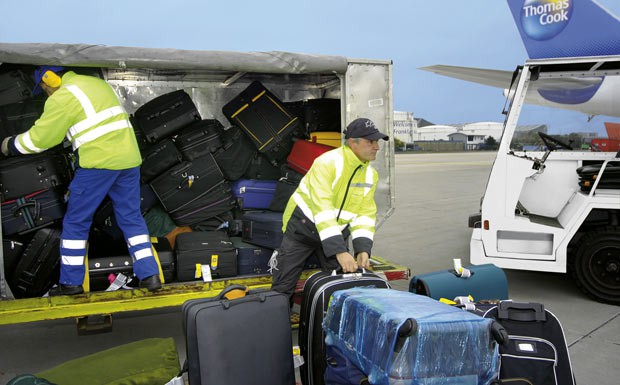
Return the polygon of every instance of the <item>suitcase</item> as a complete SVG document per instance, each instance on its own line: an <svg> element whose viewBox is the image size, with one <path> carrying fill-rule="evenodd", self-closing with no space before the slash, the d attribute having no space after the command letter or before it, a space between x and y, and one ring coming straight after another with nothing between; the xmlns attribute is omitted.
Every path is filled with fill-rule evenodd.
<svg viewBox="0 0 620 385"><path fill-rule="evenodd" d="M192 161L184 161L172 167L151 181L150 184L157 197L168 212L172 212L192 203L207 194L212 189L219 185L224 179L223 175L214 159L212 155L210 154Z"/></svg>
<svg viewBox="0 0 620 385"><path fill-rule="evenodd" d="M40 100L26 100L21 102L0 106L0 137L4 138L8 136L16 135L25 132L30 129L43 112L44 104L44 100Z"/></svg>
<svg viewBox="0 0 620 385"><path fill-rule="evenodd" d="M268 274L269 265L268 263L274 250L250 244L243 241L241 237L231 237L232 244L237 250L237 255L238 275L253 275Z"/></svg>
<svg viewBox="0 0 620 385"><path fill-rule="evenodd" d="M1 200L5 201L18 198L43 189L54 187L66 186L70 180L72 175L70 164L66 156L62 154L48 152L39 154L10 157L0 161L0 170Z"/></svg>
<svg viewBox="0 0 620 385"><path fill-rule="evenodd" d="M241 209L268 209L274 195L277 181L273 180L260 180L240 179L232 183L232 190L233 194L237 199L238 204Z"/></svg>
<svg viewBox="0 0 620 385"><path fill-rule="evenodd" d="M262 211L248 211L243 213L242 218L242 239L248 243L272 249L279 248L283 238L282 224L282 213L278 212Z"/></svg>
<svg viewBox="0 0 620 385"><path fill-rule="evenodd" d="M142 163L140 170L141 174L141 180L144 184L149 182L162 173L174 166L182 162L183 158L181 153L177 148L172 140L168 139L165 139L148 148L144 153Z"/></svg>
<svg viewBox="0 0 620 385"><path fill-rule="evenodd" d="M508 333L509 339L508 343L499 347L500 361L501 360L499 378L502 383L549 385L555 384L570 385L575 384L573 371L564 332L560 322L555 315L539 303L523 303L508 301L501 301L496 305L477 305L478 309L471 311L485 318L494 319L500 323Z"/></svg>
<svg viewBox="0 0 620 385"><path fill-rule="evenodd" d="M106 290L114 280L116 275L121 273L129 277L133 276L132 262L132 258L128 253L110 256L89 257L88 262L88 270L90 286L90 291L95 291ZM166 238L161 237L151 239L156 255L162 270L165 283L174 282L176 273L174 252L169 242ZM139 279L135 278L128 284L132 287L138 286Z"/></svg>
<svg viewBox="0 0 620 385"><path fill-rule="evenodd" d="M2 242L3 251L4 271L5 276L11 276L18 262L20 261L22 253L26 246L30 241L32 237L28 236L13 236L10 238L3 237Z"/></svg>
<svg viewBox="0 0 620 385"><path fill-rule="evenodd" d="M287 158L287 165L292 169L304 175L308 172L314 161L317 157L328 151L333 150L333 147L317 143L301 140L296 140L291 151Z"/></svg>
<svg viewBox="0 0 620 385"><path fill-rule="evenodd" d="M209 268L211 273L211 278L220 278L231 277L237 275L237 254L232 242L226 233L222 231L195 231L186 233L179 234L176 239L175 248L177 259L177 277L178 281L188 281L197 280L203 278L202 268Z"/></svg>
<svg viewBox="0 0 620 385"><path fill-rule="evenodd" d="M161 95L149 101L137 109L134 114L134 121L144 133L145 137L148 142L153 143L167 137L170 137L182 128L197 120L201 120L200 114L190 96L183 90L179 90Z"/></svg>
<svg viewBox="0 0 620 385"><path fill-rule="evenodd" d="M466 296L471 295L475 301L484 300L503 300L509 298L506 274L502 269L492 264L476 265L466 267L471 273L471 277L462 277L458 275L455 270L444 270L417 275L412 277L409 286L409 291L416 294L428 296L437 300L444 298L451 300L458 296Z"/></svg>
<svg viewBox="0 0 620 385"><path fill-rule="evenodd" d="M281 175L281 168L272 164L265 156L258 152L254 152L252 157L246 170L242 177L246 179L267 180L277 180ZM281 166L284 167L285 165Z"/></svg>
<svg viewBox="0 0 620 385"><path fill-rule="evenodd" d="M61 220L64 215L66 209L66 205L64 199L64 191L57 188L49 188L43 190L37 191L19 198L2 202L1 206L2 224L2 231L3 235L21 234L26 234L50 225L57 221Z"/></svg>
<svg viewBox="0 0 620 385"><path fill-rule="evenodd" d="M292 146L292 138L294 134L298 134L301 129L298 118L294 116L286 109L281 101L258 81L253 81L246 89L224 106L222 110L224 114L232 124L240 127L253 142L258 151L265 155L273 164L278 164L286 158Z"/></svg>
<svg viewBox="0 0 620 385"><path fill-rule="evenodd" d="M310 141L326 145L333 147L339 147L342 145L343 137L341 131L335 132L330 132L326 131L324 132L311 132L309 136L310 136Z"/></svg>
<svg viewBox="0 0 620 385"><path fill-rule="evenodd" d="M19 298L30 297L38 297L44 295L58 279L60 258L60 252L59 248L61 231L55 228L44 228L38 230L23 252L21 257L11 277L11 288L15 297Z"/></svg>
<svg viewBox="0 0 620 385"><path fill-rule="evenodd" d="M216 298L187 300L182 306L189 383L193 385L208 385L212 384L233 385L263 384L267 385L295 385L295 376L292 355L292 334L290 325L289 302L286 295L272 291L249 291L245 297L226 299L231 294L245 290L242 286L234 285L225 289Z"/></svg>
<svg viewBox="0 0 620 385"><path fill-rule="evenodd" d="M290 198L297 188L303 176L303 175L283 165L283 176L277 181L273 199L269 207L270 211L284 212Z"/></svg>
<svg viewBox="0 0 620 385"><path fill-rule="evenodd" d="M182 129L176 137L175 142L184 159L190 161L205 155L216 152L223 145L219 134L223 127L219 121L214 119L207 119L194 122Z"/></svg>
<svg viewBox="0 0 620 385"><path fill-rule="evenodd" d="M340 99L319 98L285 103L285 106L290 110L293 115L299 117L302 126L306 132L321 131L336 131L340 132L341 128L341 104Z"/></svg>
<svg viewBox="0 0 620 385"><path fill-rule="evenodd" d="M177 226L198 226L203 223L208 222L214 218L227 213L235 207L235 200L232 194L229 182L222 180L219 184L210 189L207 193L203 195L189 204L183 206L170 212L170 216Z"/></svg>
<svg viewBox="0 0 620 385"><path fill-rule="evenodd" d="M332 295L336 291L354 287L365 286L377 288L390 288L389 282L372 273L364 272L340 274L335 274L331 272L320 271L311 275L306 281L303 289L301 302L298 341L301 353L306 363L300 367L301 378L304 385L324 385L324 373L326 368L325 349L325 334L322 327L323 319Z"/></svg>
<svg viewBox="0 0 620 385"><path fill-rule="evenodd" d="M222 142L222 147L213 154L226 179L230 181L234 181L242 177L257 153L257 151L250 139L236 126L232 126L219 132Z"/></svg>
<svg viewBox="0 0 620 385"><path fill-rule="evenodd" d="M0 73L0 105L5 105L14 103L31 98L34 85L33 81L26 76L21 70L12 70L11 71Z"/></svg>
<svg viewBox="0 0 620 385"><path fill-rule="evenodd" d="M346 357L366 374L371 384L429 384L440 383L463 384L489 384L498 377L499 365L498 342L503 342L507 336L500 333L502 327L491 319L479 317L428 297L395 290L381 289L354 288L333 293L324 322L326 343L339 349Z"/></svg>

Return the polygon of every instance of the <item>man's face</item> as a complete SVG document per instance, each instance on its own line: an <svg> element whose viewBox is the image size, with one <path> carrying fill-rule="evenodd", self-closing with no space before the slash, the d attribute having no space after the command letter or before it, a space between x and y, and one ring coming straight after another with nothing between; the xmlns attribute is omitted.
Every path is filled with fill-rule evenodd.
<svg viewBox="0 0 620 385"><path fill-rule="evenodd" d="M350 147L357 157L362 161L371 161L376 159L376 155L380 148L378 140L370 140L362 138L358 138L354 139L348 139Z"/></svg>

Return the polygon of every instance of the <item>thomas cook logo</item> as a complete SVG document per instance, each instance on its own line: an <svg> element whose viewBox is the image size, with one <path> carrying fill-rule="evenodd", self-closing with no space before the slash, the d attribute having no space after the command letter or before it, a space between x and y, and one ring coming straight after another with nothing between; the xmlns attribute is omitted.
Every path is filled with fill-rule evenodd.
<svg viewBox="0 0 620 385"><path fill-rule="evenodd" d="M526 0L523 5L521 12L521 22L524 32L531 38L535 40L547 40L552 38L559 34L566 26L569 22L572 14L574 0Z"/></svg>

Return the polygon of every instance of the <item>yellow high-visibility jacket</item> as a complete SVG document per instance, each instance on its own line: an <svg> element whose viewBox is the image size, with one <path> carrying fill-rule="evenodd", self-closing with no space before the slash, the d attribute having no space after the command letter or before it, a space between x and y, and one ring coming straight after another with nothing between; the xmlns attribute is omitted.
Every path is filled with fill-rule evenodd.
<svg viewBox="0 0 620 385"><path fill-rule="evenodd" d="M350 148L345 145L327 152L316 158L311 168L301 181L299 186L291 197L283 215L283 231L297 206L307 218L314 223L318 231L322 246L327 257L347 250L342 231L348 226L350 231L354 250L354 254L365 251L370 255L372 247L375 230L377 208L374 198L378 177L377 171L367 162L360 161Z"/></svg>
<svg viewBox="0 0 620 385"><path fill-rule="evenodd" d="M114 91L104 80L90 76L79 75L69 70L62 77L62 83L59 89L48 98L45 104L43 114L27 132L18 135L13 144L18 153L27 154L38 153L60 144L65 136L71 142L73 149L78 151L79 167L118 170L135 167L141 165L141 157L135 136L126 112L120 103Z"/></svg>

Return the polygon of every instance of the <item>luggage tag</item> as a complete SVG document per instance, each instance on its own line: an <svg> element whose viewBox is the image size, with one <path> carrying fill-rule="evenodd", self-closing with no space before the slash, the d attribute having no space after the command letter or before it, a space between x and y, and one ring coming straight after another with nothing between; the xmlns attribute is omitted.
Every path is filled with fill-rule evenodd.
<svg viewBox="0 0 620 385"><path fill-rule="evenodd" d="M470 270L463 267L462 268L461 259L459 258L455 258L454 260L453 258L454 269L456 273L456 275L462 278L468 278L472 275Z"/></svg>
<svg viewBox="0 0 620 385"><path fill-rule="evenodd" d="M209 264L202 265L204 264L196 264L195 278L200 278L202 277L203 282L211 282L212 280L211 267Z"/></svg>

